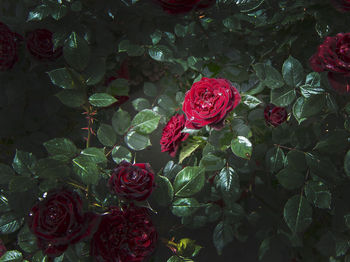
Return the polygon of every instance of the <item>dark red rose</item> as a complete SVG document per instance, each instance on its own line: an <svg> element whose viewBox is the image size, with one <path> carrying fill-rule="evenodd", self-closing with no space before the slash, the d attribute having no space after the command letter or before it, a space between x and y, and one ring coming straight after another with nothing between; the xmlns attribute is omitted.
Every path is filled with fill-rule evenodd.
<svg viewBox="0 0 350 262"><path fill-rule="evenodd" d="M121 257L121 250L126 248L126 240L127 232L128 228L126 227L127 223L126 219L122 211L117 207L111 207L109 212L108 212L102 216L99 227L95 234L93 236L91 243L91 255L94 256L96 261L101 262L122 262Z"/></svg>
<svg viewBox="0 0 350 262"><path fill-rule="evenodd" d="M206 125L208 125L216 129L221 129L224 125L224 120L228 113L232 111L240 102L241 98L236 88L226 79L213 79L204 77L199 81L193 84L190 90L186 93L183 105L183 110L187 118L185 126L191 129L199 129Z"/></svg>
<svg viewBox="0 0 350 262"><path fill-rule="evenodd" d="M146 208L143 208L131 206L125 211L126 220L128 224L127 228L128 228L126 240L128 245L128 251L122 253L124 258L120 261L140 262L150 255L155 250L158 236L157 232L153 224Z"/></svg>
<svg viewBox="0 0 350 262"><path fill-rule="evenodd" d="M17 42L23 38L19 35L13 32L4 24L0 22L0 71L3 71L11 69L18 60L17 51Z"/></svg>
<svg viewBox="0 0 350 262"><path fill-rule="evenodd" d="M132 206L121 211L118 207L111 207L110 211L103 215L98 229L94 235L91 242L91 253L97 262L141 262L154 251L158 235L154 226L146 209Z"/></svg>
<svg viewBox="0 0 350 262"><path fill-rule="evenodd" d="M4 255L5 254L7 250L2 240L0 238L0 257Z"/></svg>
<svg viewBox="0 0 350 262"><path fill-rule="evenodd" d="M60 47L55 50L54 49L52 38L53 33L50 31L46 29L36 29L36 30L29 32L27 32L26 37L26 42L27 48L32 55L38 59L47 61L54 60L60 56L62 55L62 47Z"/></svg>
<svg viewBox="0 0 350 262"><path fill-rule="evenodd" d="M163 9L165 11L171 14L178 14L185 13L189 12L194 9L202 9L207 8L214 4L216 0L155 0L156 3L160 5Z"/></svg>
<svg viewBox="0 0 350 262"><path fill-rule="evenodd" d="M134 165L123 160L113 171L110 179L109 180L108 184L112 191L117 195L123 198L131 200L142 201L149 197L154 187L154 173L149 164L140 163L134 164Z"/></svg>
<svg viewBox="0 0 350 262"><path fill-rule="evenodd" d="M287 120L287 116L288 116L286 109L283 107L278 107L272 104L270 104L266 106L264 111L264 115L266 122L267 123L275 127L281 124Z"/></svg>
<svg viewBox="0 0 350 262"><path fill-rule="evenodd" d="M313 70L317 72L328 71L328 79L330 84L337 92L342 93L348 93L350 90L349 84L350 80L350 33L340 33L333 37L326 37L325 41L318 48L317 53L313 55L310 59L310 64Z"/></svg>
<svg viewBox="0 0 350 262"><path fill-rule="evenodd" d="M331 0L332 3L335 8L336 9L341 12L346 12L350 11L350 0Z"/></svg>
<svg viewBox="0 0 350 262"><path fill-rule="evenodd" d="M61 255L68 247L69 244L73 244L91 235L93 232L97 223L97 217L91 213L83 213L82 208L82 201L77 193L62 189L64 190L49 192L45 198L34 206L30 211L28 223L31 230L37 238L38 247L47 255L53 257Z"/></svg>
<svg viewBox="0 0 350 262"><path fill-rule="evenodd" d="M160 142L161 148L161 152L169 152L170 156L175 157L177 151L181 142L186 140L190 134L180 132L184 129L186 120L184 115L177 114L171 118L164 128L162 132L162 136Z"/></svg>

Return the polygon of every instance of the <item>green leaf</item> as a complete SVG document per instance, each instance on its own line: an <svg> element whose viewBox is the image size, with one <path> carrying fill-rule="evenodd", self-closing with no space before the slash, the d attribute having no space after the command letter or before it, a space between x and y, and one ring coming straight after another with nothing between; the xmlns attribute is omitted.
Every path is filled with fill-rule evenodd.
<svg viewBox="0 0 350 262"><path fill-rule="evenodd" d="M93 162L97 164L101 164L99 163L105 164L107 163L107 159L102 148L90 147L81 151L81 155L89 159Z"/></svg>
<svg viewBox="0 0 350 262"><path fill-rule="evenodd" d="M223 254L222 253L223 248L228 244L233 241L234 237L234 232L232 226L224 221L222 221L218 223L214 230L213 235L213 241L214 245L216 248L219 255Z"/></svg>
<svg viewBox="0 0 350 262"><path fill-rule="evenodd" d="M102 81L106 72L106 63L105 58L97 57L98 58L94 57L90 60L89 64L85 70L84 69L83 75L86 80L85 81L86 85L91 86L95 85Z"/></svg>
<svg viewBox="0 0 350 262"><path fill-rule="evenodd" d="M142 134L149 134L153 132L153 131L157 129L161 116L158 114L149 109L144 109L135 116L132 121L131 126L132 124L132 129Z"/></svg>
<svg viewBox="0 0 350 262"><path fill-rule="evenodd" d="M303 68L301 64L298 60L291 56L290 55L288 59L284 61L282 68L282 74L285 81L289 86L294 87L300 86L304 78L303 75Z"/></svg>
<svg viewBox="0 0 350 262"><path fill-rule="evenodd" d="M179 156L179 164L180 164L188 157L198 148L200 147L201 143L201 141L199 140L193 140L189 142L188 142L181 148Z"/></svg>
<svg viewBox="0 0 350 262"><path fill-rule="evenodd" d="M67 89L69 90L63 90L56 94L56 97L66 106L74 108L79 107L84 104L87 100L86 93L81 90L73 90Z"/></svg>
<svg viewBox="0 0 350 262"><path fill-rule="evenodd" d="M0 259L0 262L21 262L23 258L22 253L20 251L14 250L9 250L11 251L7 251Z"/></svg>
<svg viewBox="0 0 350 262"><path fill-rule="evenodd" d="M304 196L296 195L289 199L285 205L284 210L284 219L288 226L291 230L293 233L297 233L305 231L308 228L312 221L312 208L309 204Z"/></svg>
<svg viewBox="0 0 350 262"><path fill-rule="evenodd" d="M312 96L313 95L323 94L326 91L323 88L311 86L306 84L307 85L304 85L300 86L300 90L302 95L306 98L308 98Z"/></svg>
<svg viewBox="0 0 350 262"><path fill-rule="evenodd" d="M59 20L65 16L68 12L68 9L66 5L61 4L57 4L55 8L51 11L51 17L56 20L58 21Z"/></svg>
<svg viewBox="0 0 350 262"><path fill-rule="evenodd" d="M328 110L326 111L333 113L338 114L339 107L335 98L331 94L327 93L326 93L326 105Z"/></svg>
<svg viewBox="0 0 350 262"><path fill-rule="evenodd" d="M283 79L281 75L275 68L270 65L261 63L256 63L258 64L253 65L253 68L256 73L257 76L263 83L265 85L271 89L281 88L284 84L284 83Z"/></svg>
<svg viewBox="0 0 350 262"><path fill-rule="evenodd" d="M295 90L292 88L277 88L279 89L275 89L271 90L271 95L270 100L274 105L282 107L285 107L289 105L295 100L296 96Z"/></svg>
<svg viewBox="0 0 350 262"><path fill-rule="evenodd" d="M325 96L323 95L314 95L304 100L304 103L302 104L301 111L301 117L303 118L307 118L315 115L319 113L323 108L325 104Z"/></svg>
<svg viewBox="0 0 350 262"><path fill-rule="evenodd" d="M152 41L152 45L153 44L155 45L159 43L162 37L162 32L160 30L156 30L154 33L150 34L150 37Z"/></svg>
<svg viewBox="0 0 350 262"><path fill-rule="evenodd" d="M155 97L157 94L157 87L154 83L148 82L144 82L143 90L145 95L151 97Z"/></svg>
<svg viewBox="0 0 350 262"><path fill-rule="evenodd" d="M172 185L168 178L163 176L156 176L155 183L156 183L156 187L152 193L152 198L154 198L157 203L161 206L167 206L172 202L174 195L174 190Z"/></svg>
<svg viewBox="0 0 350 262"><path fill-rule="evenodd" d="M294 116L300 125L304 120L305 122L306 118L304 117L302 117L303 110L303 106L305 101L305 98L303 97L299 97L295 102L293 106L292 111Z"/></svg>
<svg viewBox="0 0 350 262"><path fill-rule="evenodd" d="M196 166L197 167L186 167L179 172L175 178L174 182L174 186L175 196L180 197L187 197L192 196L197 193L203 188L205 181L204 169L200 167Z"/></svg>
<svg viewBox="0 0 350 262"><path fill-rule="evenodd" d="M27 175L27 176L32 174L36 163L36 157L31 153L26 152L18 150L16 150L16 154L13 160L12 166L13 168L16 172L17 173L21 175Z"/></svg>
<svg viewBox="0 0 350 262"><path fill-rule="evenodd" d="M27 225L25 225L20 231L18 235L17 236L17 243L22 250L28 253L31 253L37 250L37 245L36 236L32 233Z"/></svg>
<svg viewBox="0 0 350 262"><path fill-rule="evenodd" d="M144 149L149 146L151 146L151 143L148 136L143 135L136 132L137 131L131 130L133 131L128 132L126 136L125 137L125 142L132 150L139 151Z"/></svg>
<svg viewBox="0 0 350 262"><path fill-rule="evenodd" d="M328 188L324 183L315 181L309 181L306 185L305 189L305 193L306 197L308 200L310 202L315 206L319 208L326 209L330 209L331 201L331 193Z"/></svg>
<svg viewBox="0 0 350 262"><path fill-rule="evenodd" d="M135 44L130 43L130 41L128 40L122 40L119 44L119 52L127 52L129 56L140 56L144 54L144 50L145 51L143 47Z"/></svg>
<svg viewBox="0 0 350 262"><path fill-rule="evenodd" d="M7 197L4 195L0 195L0 212L3 213L10 211L11 208L10 208Z"/></svg>
<svg viewBox="0 0 350 262"><path fill-rule="evenodd" d="M100 173L96 164L96 163L92 162L90 158L83 155L80 155L72 160L73 168L74 172L78 175L84 184L88 185L93 184L97 184L100 177Z"/></svg>
<svg viewBox="0 0 350 262"><path fill-rule="evenodd" d="M50 14L50 9L47 5L43 4L38 6L34 9L35 10L29 12L27 19L27 22L34 21L40 21L49 16Z"/></svg>
<svg viewBox="0 0 350 262"><path fill-rule="evenodd" d="M143 98L138 98L134 100L133 99L132 104L133 106L136 111L141 111L145 109L149 109L151 106L150 102L147 99Z"/></svg>
<svg viewBox="0 0 350 262"><path fill-rule="evenodd" d="M319 73L317 72L313 72L309 73L306 77L305 85L308 85L312 87L316 87L316 88L321 86L321 77Z"/></svg>
<svg viewBox="0 0 350 262"><path fill-rule="evenodd" d="M346 154L344 160L344 168L346 175L350 177L350 149Z"/></svg>
<svg viewBox="0 0 350 262"><path fill-rule="evenodd" d="M245 159L249 159L251 158L252 150L252 144L249 140L249 139L243 136L238 136L238 137L232 140L231 143L231 149L233 153L237 156Z"/></svg>
<svg viewBox="0 0 350 262"><path fill-rule="evenodd" d="M225 221L238 225L238 222L245 218L245 213L243 207L237 203L233 202L233 201L228 199L228 200L225 201L225 205L224 214Z"/></svg>
<svg viewBox="0 0 350 262"><path fill-rule="evenodd" d="M305 156L306 155L302 152L294 150L292 150L288 152L287 156L288 168L293 169L297 171L302 171L300 172L306 171L307 167Z"/></svg>
<svg viewBox="0 0 350 262"><path fill-rule="evenodd" d="M148 51L149 54L151 58L157 61L164 62L164 61L168 61L173 57L173 53L172 52L167 46L161 45L155 45L157 46L152 46Z"/></svg>
<svg viewBox="0 0 350 262"><path fill-rule="evenodd" d="M50 78L52 83L64 89L73 89L77 87L77 85L74 81L68 69L64 67L65 68L61 68L57 69L47 72Z"/></svg>
<svg viewBox="0 0 350 262"><path fill-rule="evenodd" d="M123 110L119 108L113 115L112 120L112 124L113 128L117 134L122 135L128 130L131 124L131 118L128 112Z"/></svg>
<svg viewBox="0 0 350 262"><path fill-rule="evenodd" d="M129 85L127 80L125 79L120 78L112 81L108 86L107 90L109 90L108 93L109 93L113 96L128 96L129 92Z"/></svg>
<svg viewBox="0 0 350 262"><path fill-rule="evenodd" d="M216 171L222 169L226 162L226 159L224 159L213 154L209 153L209 154L203 156L200 162L200 166L206 169L204 170L208 172L212 171Z"/></svg>
<svg viewBox="0 0 350 262"><path fill-rule="evenodd" d="M29 190L35 187L37 183L38 182L33 181L30 177L16 176L12 178L9 183L9 190L12 192L24 192Z"/></svg>
<svg viewBox="0 0 350 262"><path fill-rule="evenodd" d="M209 222L214 222L218 220L221 216L222 214L222 210L220 206L215 204L209 204L205 209L205 214L208 219Z"/></svg>
<svg viewBox="0 0 350 262"><path fill-rule="evenodd" d="M175 106L174 100L167 95L161 95L158 99L157 103L158 103L159 106L168 112L172 113L170 114L174 113L174 112L176 108L176 104Z"/></svg>
<svg viewBox="0 0 350 262"><path fill-rule="evenodd" d="M236 171L231 167L224 167L220 172L219 174L215 176L215 180L214 180L216 188L218 188L223 196L224 201L226 202L226 200L231 201L235 201L239 198L240 194L240 184L239 177Z"/></svg>
<svg viewBox="0 0 350 262"><path fill-rule="evenodd" d="M163 170L163 176L165 176L170 180L172 180L176 175L176 174L182 170L182 166L175 163L173 162L175 161L169 161L165 166Z"/></svg>
<svg viewBox="0 0 350 262"><path fill-rule="evenodd" d="M280 170L284 165L285 157L283 150L279 147L275 148L271 148L266 154L266 156L265 158L266 164L270 171L271 172L276 172Z"/></svg>
<svg viewBox="0 0 350 262"><path fill-rule="evenodd" d="M130 151L126 148L122 146L117 146L113 148L112 153L112 157L114 161L114 162L118 164L123 161L131 162L132 158L132 155Z"/></svg>
<svg viewBox="0 0 350 262"><path fill-rule="evenodd" d="M250 95L245 95L247 96L244 96L242 100L243 104L247 105L250 108L248 109L252 109L256 107L260 104L262 103L262 101L255 97Z"/></svg>
<svg viewBox="0 0 350 262"><path fill-rule="evenodd" d="M61 179L69 176L70 172L70 168L61 161L61 159L54 159L50 157L51 158L44 158L39 160L35 168L35 172L40 178L49 179L53 178L54 179L60 178ZM68 159L65 160L68 161Z"/></svg>
<svg viewBox="0 0 350 262"><path fill-rule="evenodd" d="M55 138L53 139L43 143L44 146L49 154L53 156L60 155L65 158L69 159L74 157L77 153L78 149L77 148L72 141L66 138Z"/></svg>
<svg viewBox="0 0 350 262"><path fill-rule="evenodd" d="M171 256L167 261L168 262L192 262L192 260L185 260L179 257L174 255L175 256Z"/></svg>
<svg viewBox="0 0 350 262"><path fill-rule="evenodd" d="M32 262L48 262L48 257L46 255L45 256L41 250L37 252L36 252L33 257L32 260ZM55 262L56 262L57 256L54 261Z"/></svg>
<svg viewBox="0 0 350 262"><path fill-rule="evenodd" d="M172 206L171 210L174 215L180 217L184 217L189 216L195 213L198 209L198 208L202 206L196 199L192 198L178 198L172 204Z"/></svg>
<svg viewBox="0 0 350 262"><path fill-rule="evenodd" d="M0 181L0 185L4 185L8 184L11 179L15 176L15 172L7 165L0 163L0 177L1 177Z"/></svg>
<svg viewBox="0 0 350 262"><path fill-rule="evenodd" d="M291 190L299 188L303 185L304 181L304 175L288 167L289 168L282 169L276 176L280 184L285 188L289 190Z"/></svg>
<svg viewBox="0 0 350 262"><path fill-rule="evenodd" d="M114 131L112 126L107 124L102 123L99 128L97 132L97 137L100 142L105 146L113 146L116 142L117 137L115 131Z"/></svg>
<svg viewBox="0 0 350 262"><path fill-rule="evenodd" d="M66 40L63 47L63 55L66 61L70 66L79 71L81 71L85 69L89 62L90 58L90 48L87 42L83 37L79 36L76 32L72 32L68 38Z"/></svg>
<svg viewBox="0 0 350 262"><path fill-rule="evenodd" d="M10 213L4 213L6 214L2 214L0 218L0 234L9 234L17 231L21 226L23 222L23 219L19 219L14 216L14 214Z"/></svg>
<svg viewBox="0 0 350 262"><path fill-rule="evenodd" d="M110 95L106 93L95 93L89 97L89 101L91 105L98 107L106 107L111 105L116 102L117 102L117 99Z"/></svg>
<svg viewBox="0 0 350 262"><path fill-rule="evenodd" d="M331 132L330 132L328 136L326 138L319 141L314 148L314 150L316 150L322 153L327 154L335 154L339 152L343 151L348 147L348 143L349 133L344 130L336 130Z"/></svg>
<svg viewBox="0 0 350 262"><path fill-rule="evenodd" d="M184 37L186 35L188 27L186 26L184 26L180 24L176 24L174 30L174 31L176 35L176 36L180 37Z"/></svg>

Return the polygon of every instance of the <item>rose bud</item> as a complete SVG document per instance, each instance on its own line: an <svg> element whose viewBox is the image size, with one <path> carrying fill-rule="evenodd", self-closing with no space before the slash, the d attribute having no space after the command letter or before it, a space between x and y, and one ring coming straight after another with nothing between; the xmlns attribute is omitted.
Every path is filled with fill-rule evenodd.
<svg viewBox="0 0 350 262"><path fill-rule="evenodd" d="M270 104L266 106L264 112L264 116L267 124L271 125L275 127L281 124L287 120L287 116L288 116L286 109L283 107L278 107L272 104Z"/></svg>
<svg viewBox="0 0 350 262"><path fill-rule="evenodd" d="M51 257L60 256L68 247L68 246L88 237L92 234L97 224L98 217L91 213L83 213L82 206L82 201L77 193L64 189L62 190L49 192L46 197L32 208L30 212L28 221L29 227L33 233L37 238L38 247L47 255Z"/></svg>
<svg viewBox="0 0 350 262"><path fill-rule="evenodd" d="M162 132L162 136L160 142L161 148L161 152L167 152L171 155L169 156L175 157L177 151L182 141L184 141L188 138L189 134L180 132L184 129L186 120L184 115L177 114L171 118L168 122L164 128Z"/></svg>
<svg viewBox="0 0 350 262"><path fill-rule="evenodd" d="M62 47L57 48L59 49L54 50L54 46L53 44L52 37L53 33L50 31L46 29L37 29L33 31L31 31L26 33L26 45L29 52L35 57L40 60L47 61L54 60L60 56L62 55Z"/></svg>
<svg viewBox="0 0 350 262"><path fill-rule="evenodd" d="M199 129L204 126L208 125L216 129L221 129L224 125L224 120L228 113L240 104L241 98L236 88L226 79L213 79L204 77L199 81L193 84L190 90L186 93L183 105L183 110L186 115L186 127L192 129Z"/></svg>
<svg viewBox="0 0 350 262"><path fill-rule="evenodd" d="M310 59L310 65L314 71L319 72L328 71L328 79L330 84L333 89L339 93L346 93L350 92L350 33L340 33L333 37L326 37L323 43L318 48L317 53L313 55Z"/></svg>
<svg viewBox="0 0 350 262"><path fill-rule="evenodd" d="M111 191L120 197L130 200L142 201L148 198L153 190L154 186L154 173L149 164L140 163L134 164L134 165L126 161L122 161L113 171L111 176L108 182Z"/></svg>
<svg viewBox="0 0 350 262"><path fill-rule="evenodd" d="M194 9L202 9L207 8L214 4L216 0L155 0L155 4L156 3L162 7L165 12L172 14L177 14L186 13L191 11Z"/></svg>

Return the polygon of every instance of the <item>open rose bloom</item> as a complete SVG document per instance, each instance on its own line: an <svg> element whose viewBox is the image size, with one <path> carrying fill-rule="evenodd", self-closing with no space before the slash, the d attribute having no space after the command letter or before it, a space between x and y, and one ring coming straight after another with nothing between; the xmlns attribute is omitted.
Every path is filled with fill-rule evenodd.
<svg viewBox="0 0 350 262"><path fill-rule="evenodd" d="M17 34L13 32L4 24L0 22L0 71L3 71L11 69L18 60L17 51L18 40L22 40L20 35Z"/></svg>
<svg viewBox="0 0 350 262"><path fill-rule="evenodd" d="M224 126L224 120L228 113L238 106L241 100L238 90L226 79L216 79L203 77L200 81L193 84L190 90L186 93L183 105L183 110L185 113L187 118L185 126L191 129L199 129L207 125L208 125L218 130Z"/></svg>
<svg viewBox="0 0 350 262"><path fill-rule="evenodd" d="M340 33L333 37L327 37L324 41L318 48L317 53L313 55L310 59L310 65L314 71L319 72L328 71L328 78L329 82L333 89L340 93L350 93L350 33Z"/></svg>
<svg viewBox="0 0 350 262"><path fill-rule="evenodd" d="M334 8L341 12L349 12L350 10L350 0L331 0L332 5L333 3Z"/></svg>

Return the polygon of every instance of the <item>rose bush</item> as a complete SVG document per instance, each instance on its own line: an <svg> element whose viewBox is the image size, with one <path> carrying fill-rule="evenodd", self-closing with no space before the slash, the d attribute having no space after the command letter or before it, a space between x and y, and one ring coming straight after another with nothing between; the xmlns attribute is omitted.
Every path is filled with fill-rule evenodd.
<svg viewBox="0 0 350 262"><path fill-rule="evenodd" d="M155 176L153 171L148 163L140 163L132 164L123 160L116 168L114 168L110 178L108 184L113 193L123 198L131 200L142 201L148 198L152 192L155 185L154 180Z"/></svg>
<svg viewBox="0 0 350 262"><path fill-rule="evenodd" d="M275 127L281 124L287 120L288 113L284 107L278 107L272 104L268 104L265 108L264 111L264 115L266 123Z"/></svg>
<svg viewBox="0 0 350 262"><path fill-rule="evenodd" d="M40 60L42 60L51 61L56 59L60 56L62 55L62 47L60 47L55 50L54 51L54 47L52 39L53 33L50 31L46 29L37 29L33 31L31 31L26 33L26 45L29 52L35 57Z"/></svg>
<svg viewBox="0 0 350 262"><path fill-rule="evenodd" d="M214 4L216 2L213 0L179 0L181 1L175 0L155 0L155 2L161 6L165 11L171 14L178 14L185 13L189 12L194 9L200 9L207 8Z"/></svg>
<svg viewBox="0 0 350 262"><path fill-rule="evenodd" d="M109 211L102 216L101 222L99 227L92 239L91 246L91 254L95 257L96 261L103 262L107 261L114 262L122 262L126 261L135 262L141 262L154 251L157 240L157 233L145 208L134 207L133 205L121 211L119 207L111 207Z"/></svg>
<svg viewBox="0 0 350 262"><path fill-rule="evenodd" d="M350 33L340 33L333 37L327 37L324 41L318 48L317 53L313 55L310 59L310 64L313 70L317 72L328 71L328 79L333 89L340 93L346 93L350 92Z"/></svg>
<svg viewBox="0 0 350 262"><path fill-rule="evenodd" d="M21 36L13 32L4 24L0 22L0 70L3 71L11 69L18 60L17 50L18 40L21 40Z"/></svg>
<svg viewBox="0 0 350 262"><path fill-rule="evenodd" d="M82 201L77 193L65 189L61 190L49 192L45 198L34 206L31 210L29 214L28 224L30 229L37 238L38 247L46 254L53 257L58 256L66 250L70 244L73 244L91 235L97 223L97 217L91 213L83 213L82 208Z"/></svg>
<svg viewBox="0 0 350 262"><path fill-rule="evenodd" d="M175 157L176 154L181 143L182 142L186 140L188 138L189 134L185 133L182 133L183 128L184 130L186 120L184 115L177 114L170 118L170 119L164 128L163 127L162 136L160 142L162 152L168 152L170 156Z"/></svg>
<svg viewBox="0 0 350 262"><path fill-rule="evenodd" d="M190 90L186 93L182 108L186 116L186 127L192 129L199 129L204 126L208 125L216 129L221 129L224 125L224 120L228 113L230 112L240 103L241 99L237 89L226 79L213 79L204 77L199 81L193 84Z"/></svg>
<svg viewBox="0 0 350 262"><path fill-rule="evenodd" d="M331 1L333 5L338 11L342 12L346 12L350 11L350 1L348 0L331 0Z"/></svg>

